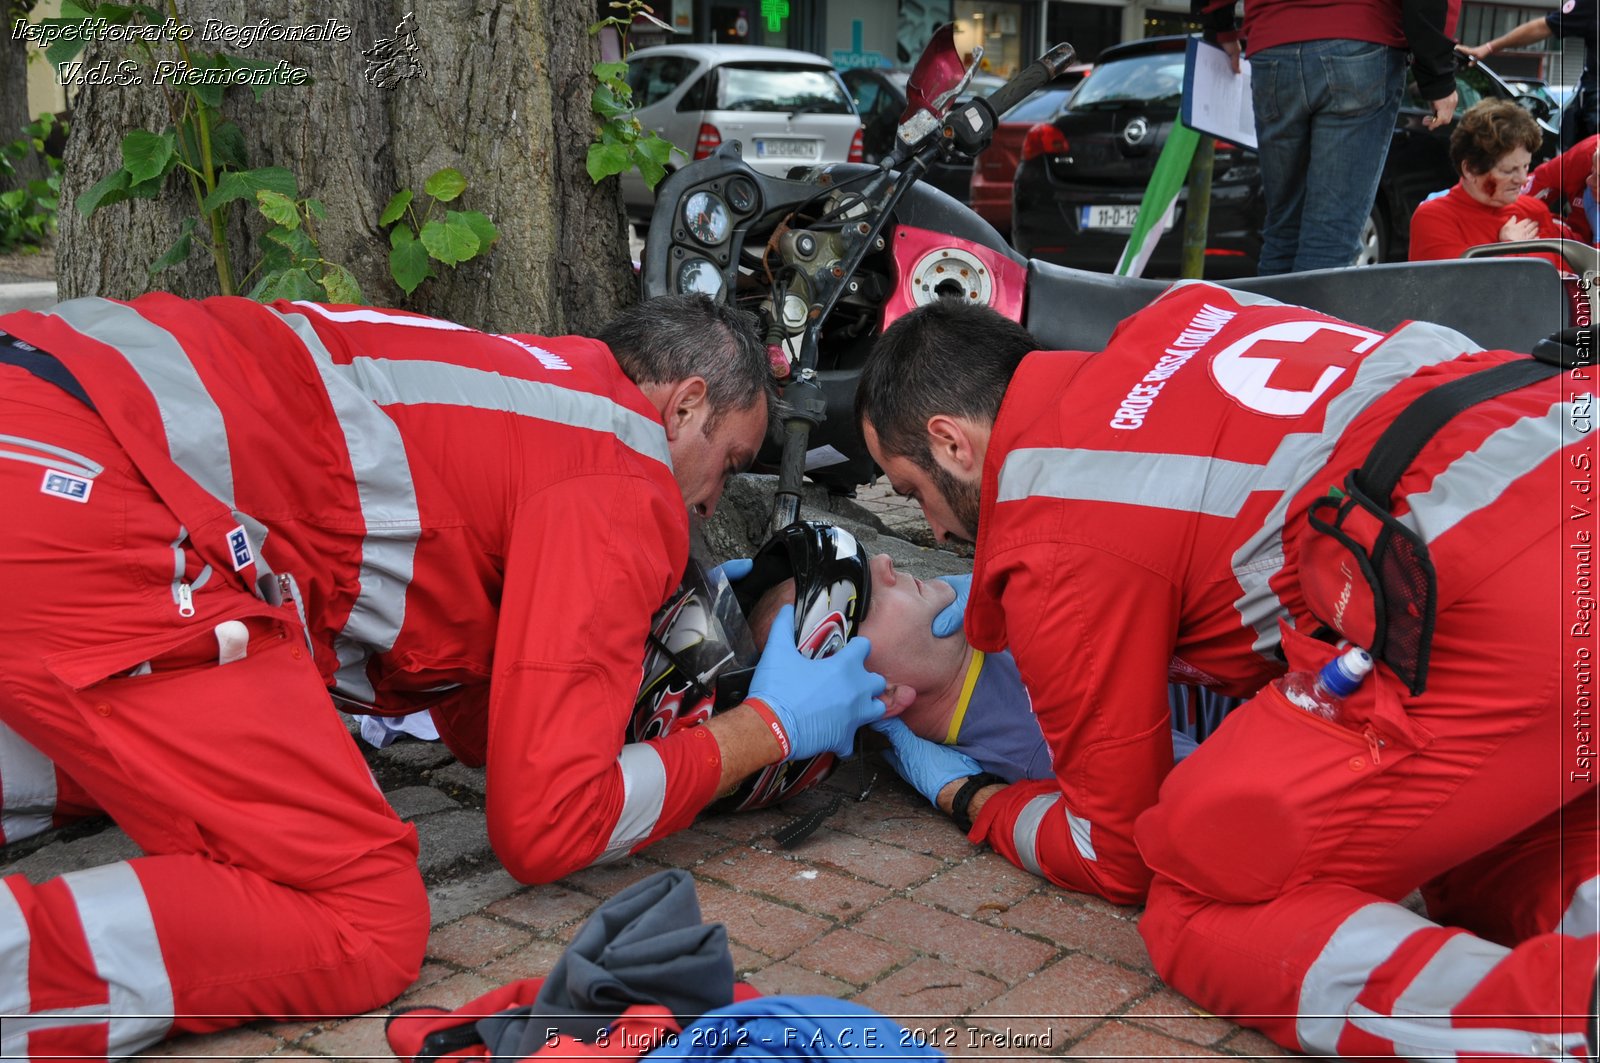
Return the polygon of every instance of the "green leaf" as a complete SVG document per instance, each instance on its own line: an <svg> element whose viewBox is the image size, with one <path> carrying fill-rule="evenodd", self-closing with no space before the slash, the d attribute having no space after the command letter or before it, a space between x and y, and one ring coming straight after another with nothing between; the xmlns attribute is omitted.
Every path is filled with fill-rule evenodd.
<svg viewBox="0 0 1600 1063"><path fill-rule="evenodd" d="M498 231L488 216L476 211L449 211L446 220L464 224L473 231L479 242L479 254L488 250L498 237Z"/></svg>
<svg viewBox="0 0 1600 1063"><path fill-rule="evenodd" d="M228 85L199 83L185 86L186 90L207 107L214 109L221 108ZM188 59L189 65L197 71L217 69L226 69L228 65L226 57L220 54L214 55L191 53Z"/></svg>
<svg viewBox="0 0 1600 1063"><path fill-rule="evenodd" d="M409 229L402 227L393 230L393 234L400 234L398 241L394 243L389 258L390 271L395 281L409 296L432 272L426 248L412 237Z"/></svg>
<svg viewBox="0 0 1600 1063"><path fill-rule="evenodd" d="M303 268L291 268L272 272L262 277L249 294L251 298L261 302L270 302L282 299L295 300L317 300L324 292Z"/></svg>
<svg viewBox="0 0 1600 1063"><path fill-rule="evenodd" d="M431 257L447 265L454 266L473 257L479 249L478 237L470 226L457 222L435 220L424 224L420 236L421 242Z"/></svg>
<svg viewBox="0 0 1600 1063"><path fill-rule="evenodd" d="M629 152L623 144L590 144L587 155L586 164L588 173L594 183L598 183L606 177L626 171L631 165Z"/></svg>
<svg viewBox="0 0 1600 1063"><path fill-rule="evenodd" d="M125 168L133 184L149 180L160 175L174 151L175 139L171 133L156 134L140 128L126 134L121 141L121 152Z"/></svg>
<svg viewBox="0 0 1600 1063"><path fill-rule="evenodd" d="M76 206L82 216L87 217L97 209L128 199L129 176L126 170L119 168L98 182L82 195L78 197Z"/></svg>
<svg viewBox="0 0 1600 1063"><path fill-rule="evenodd" d="M337 304L361 304L363 301L358 283L353 275L345 267L335 264L328 264L319 283L327 294L328 301Z"/></svg>
<svg viewBox="0 0 1600 1063"><path fill-rule="evenodd" d="M413 200L413 192L409 189L403 189L393 196L383 210L378 221L380 226L390 225L402 217L406 209Z"/></svg>
<svg viewBox="0 0 1600 1063"><path fill-rule="evenodd" d="M592 68L593 75L600 81L619 81L625 79L629 65L624 61L616 61L614 62L596 62Z"/></svg>
<svg viewBox="0 0 1600 1063"><path fill-rule="evenodd" d="M282 227L274 227L263 234L263 242L284 249L289 253L291 262L296 263L314 262L319 258L318 249L303 228L290 229Z"/></svg>
<svg viewBox="0 0 1600 1063"><path fill-rule="evenodd" d="M604 84L599 84L594 89L591 95L591 109L603 118L607 120L629 114L633 108L618 100L610 87Z"/></svg>
<svg viewBox="0 0 1600 1063"><path fill-rule="evenodd" d="M319 220L325 219L327 215L326 209L319 199L312 198L307 198L304 202L309 212Z"/></svg>
<svg viewBox="0 0 1600 1063"><path fill-rule="evenodd" d="M220 168L231 170L242 170L248 168L248 154L244 136L239 126L232 122L223 122L213 127L211 134L211 144L213 163Z"/></svg>
<svg viewBox="0 0 1600 1063"><path fill-rule="evenodd" d="M458 198L467 187L467 181L457 169L446 167L429 176L424 185L425 193L440 202L448 202Z"/></svg>
<svg viewBox="0 0 1600 1063"><path fill-rule="evenodd" d="M295 200L281 193L266 189L256 192L256 201L261 214L279 226L289 230L295 230L299 228L301 220Z"/></svg>
<svg viewBox="0 0 1600 1063"><path fill-rule="evenodd" d="M293 198L298 195L297 180L289 170L279 167L265 167L252 170L234 171L223 174L215 188L202 202L202 209L208 212L235 200L254 197L257 192L264 190L276 191Z"/></svg>
<svg viewBox="0 0 1600 1063"><path fill-rule="evenodd" d="M669 161L675 146L669 141L653 133L639 138L635 143L635 147L638 154L659 166L664 167Z"/></svg>
<svg viewBox="0 0 1600 1063"><path fill-rule="evenodd" d="M149 265L149 272L153 275L187 260L192 250L192 236L195 226L195 218L189 217L184 219L179 236L166 252Z"/></svg>
<svg viewBox="0 0 1600 1063"><path fill-rule="evenodd" d="M665 167L640 154L635 160L639 171L648 188L653 189L667 174Z"/></svg>
<svg viewBox="0 0 1600 1063"><path fill-rule="evenodd" d="M389 235L391 248L398 247L403 241L415 241L416 233L407 225L398 225L391 229Z"/></svg>

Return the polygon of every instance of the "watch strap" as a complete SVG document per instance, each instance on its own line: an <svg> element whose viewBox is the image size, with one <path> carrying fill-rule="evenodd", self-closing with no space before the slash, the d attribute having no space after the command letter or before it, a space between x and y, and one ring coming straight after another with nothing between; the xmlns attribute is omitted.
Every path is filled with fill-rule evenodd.
<svg viewBox="0 0 1600 1063"><path fill-rule="evenodd" d="M987 787L995 785L1007 786L1007 780L993 773L984 772L977 775L969 776L953 797L951 815L964 834L970 833L973 824L969 811L971 802L978 792Z"/></svg>

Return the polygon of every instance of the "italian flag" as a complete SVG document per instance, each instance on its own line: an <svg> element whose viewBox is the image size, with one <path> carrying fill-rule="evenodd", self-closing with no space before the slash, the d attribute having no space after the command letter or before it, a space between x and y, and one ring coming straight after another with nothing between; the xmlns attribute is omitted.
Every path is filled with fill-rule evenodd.
<svg viewBox="0 0 1600 1063"><path fill-rule="evenodd" d="M1185 125L1180 118L1175 118L1141 203L1137 220L1115 272L1124 276L1141 276L1161 234L1172 226L1178 192L1184 186L1191 161L1201 135Z"/></svg>

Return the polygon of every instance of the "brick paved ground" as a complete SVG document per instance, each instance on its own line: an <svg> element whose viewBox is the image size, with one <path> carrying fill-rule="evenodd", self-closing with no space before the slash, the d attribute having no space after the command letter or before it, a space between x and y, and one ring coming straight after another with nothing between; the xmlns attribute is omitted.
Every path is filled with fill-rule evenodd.
<svg viewBox="0 0 1600 1063"><path fill-rule="evenodd" d="M368 757L394 808L419 827L423 870L432 891L434 927L421 977L394 1005L457 1005L506 982L547 972L584 918L612 893L666 866L692 872L706 918L727 923L738 974L766 993L820 994L850 999L890 1015L955 1058L1159 1059L1272 1056L1279 1051L1260 1035L1200 1012L1156 980L1136 928L1139 911L1055 889L972 844L871 754L875 782L866 801L853 800L862 780L857 763L848 764L821 788L776 811L709 818L634 858L576 874L554 885L522 888L500 869L490 850L482 817L483 772L460 767L441 746L405 741ZM322 1021L263 1023L209 1036L180 1038L148 1053L151 1057L201 1059L303 1058L390 1059L382 1033L383 1010L366 1016ZM0 872L26 871L40 878L129 856L136 850L115 828L78 827L11 848L0 855ZM913 506L879 486L860 490L856 501L903 538L928 542L928 530ZM789 819L838 796L844 804L817 833L789 853L775 848L770 833Z"/></svg>

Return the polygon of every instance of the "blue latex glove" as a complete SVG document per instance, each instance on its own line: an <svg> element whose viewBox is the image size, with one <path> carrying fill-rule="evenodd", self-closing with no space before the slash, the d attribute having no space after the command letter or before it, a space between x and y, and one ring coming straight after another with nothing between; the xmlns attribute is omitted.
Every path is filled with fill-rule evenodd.
<svg viewBox="0 0 1600 1063"><path fill-rule="evenodd" d="M892 749L884 754L897 773L931 803L937 807L937 796L950 782L982 773L983 768L976 760L954 749L915 735L901 719L891 717L870 725L890 740Z"/></svg>
<svg viewBox="0 0 1600 1063"><path fill-rule="evenodd" d="M885 708L877 698L885 689L885 679L865 668L864 662L870 650L869 640L859 636L829 657L814 660L803 655L795 648L793 606L787 604L779 610L751 682L749 697L764 702L772 711L787 735L790 749L786 760L804 759L828 752L848 757L857 728L882 718Z"/></svg>
<svg viewBox="0 0 1600 1063"><path fill-rule="evenodd" d="M938 580L951 586L957 592L954 601L943 609L933 620L931 629L934 636L940 638L949 637L958 633L962 630L963 619L969 596L972 577L968 575L938 576Z"/></svg>
<svg viewBox="0 0 1600 1063"><path fill-rule="evenodd" d="M711 569L711 573L720 573L730 584L738 581L749 575L753 567L753 559L747 558L733 558Z"/></svg>

